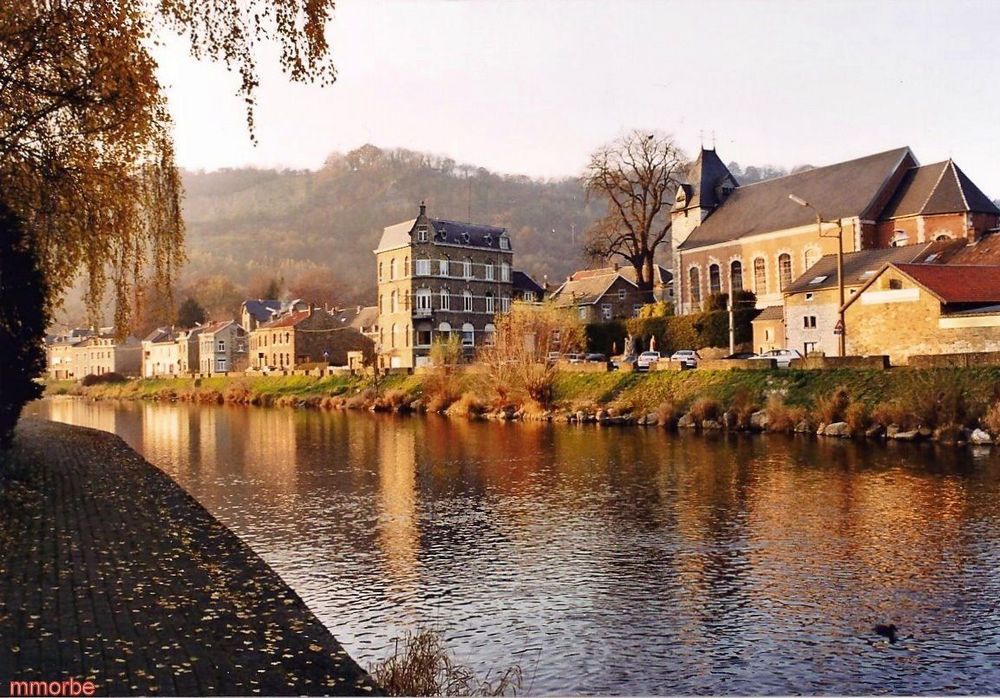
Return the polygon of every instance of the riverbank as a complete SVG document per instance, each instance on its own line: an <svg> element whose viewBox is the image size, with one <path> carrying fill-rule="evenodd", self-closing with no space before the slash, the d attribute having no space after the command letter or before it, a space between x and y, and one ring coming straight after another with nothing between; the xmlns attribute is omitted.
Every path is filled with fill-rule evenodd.
<svg viewBox="0 0 1000 698"><path fill-rule="evenodd" d="M93 681L98 695L269 695L376 694L378 689L292 589L259 557L160 470L149 464L116 436L91 429L25 419L19 425L11 452L0 456L0 676L5 692L9 681Z"/></svg>
<svg viewBox="0 0 1000 698"><path fill-rule="evenodd" d="M541 419L562 422L588 422L715 430L817 433L832 437L887 438L987 444L1000 434L1000 368L892 368L888 369L669 371L642 373L557 372L549 377L547 404L496 389L487 373L434 371L418 375L390 375L375 385L370 378L343 376L320 378L301 376L139 380L85 387L72 383L50 384L47 393L79 395L95 399L139 399L406 412L439 412L453 416L515 420Z"/></svg>

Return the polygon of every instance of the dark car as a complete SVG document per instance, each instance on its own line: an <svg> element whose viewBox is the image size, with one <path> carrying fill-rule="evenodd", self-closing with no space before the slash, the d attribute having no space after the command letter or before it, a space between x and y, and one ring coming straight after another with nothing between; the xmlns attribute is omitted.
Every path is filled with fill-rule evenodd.
<svg viewBox="0 0 1000 698"><path fill-rule="evenodd" d="M606 355L599 353L589 353L585 355L584 360L586 362L603 363L607 363L608 360Z"/></svg>
<svg viewBox="0 0 1000 698"><path fill-rule="evenodd" d="M738 352L722 357L726 360L734 360L749 359L757 357L757 354L753 352Z"/></svg>

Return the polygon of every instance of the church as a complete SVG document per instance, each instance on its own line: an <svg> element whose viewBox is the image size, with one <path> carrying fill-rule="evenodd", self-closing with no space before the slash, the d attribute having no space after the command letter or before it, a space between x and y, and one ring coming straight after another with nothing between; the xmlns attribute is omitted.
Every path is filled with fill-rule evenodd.
<svg viewBox="0 0 1000 698"><path fill-rule="evenodd" d="M924 243L943 239L963 239L973 246L1000 226L1000 210L952 160L921 166L908 146L880 153L742 186L713 149L703 148L679 186L671 213L676 309L681 314L699 311L708 295L744 290L754 291L758 308L782 305L783 291L823 256L836 253L838 228L842 230L844 252ZM817 212L824 221L818 231Z"/></svg>

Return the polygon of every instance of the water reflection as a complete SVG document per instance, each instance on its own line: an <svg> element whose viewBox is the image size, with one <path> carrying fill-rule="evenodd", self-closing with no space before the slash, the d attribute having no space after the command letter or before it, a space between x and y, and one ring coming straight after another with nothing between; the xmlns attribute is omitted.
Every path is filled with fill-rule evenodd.
<svg viewBox="0 0 1000 698"><path fill-rule="evenodd" d="M283 410L50 400L32 407L49 418L115 431L175 478L273 565L362 663L380 656L399 632L418 626L438 628L461 659L485 669L519 662L534 691L604 693L995 692L1000 678L1000 582L995 572L1000 560L1000 475L994 455L891 443L877 446L801 438L668 435L656 430L503 424ZM875 640L872 624L895 621L905 639L891 647Z"/></svg>

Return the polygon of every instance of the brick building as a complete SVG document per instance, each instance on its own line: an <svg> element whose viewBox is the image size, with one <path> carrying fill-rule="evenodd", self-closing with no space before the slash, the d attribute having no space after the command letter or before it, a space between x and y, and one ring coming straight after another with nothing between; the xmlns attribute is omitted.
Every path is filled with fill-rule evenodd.
<svg viewBox="0 0 1000 698"><path fill-rule="evenodd" d="M249 348L251 366L255 369L291 370L306 364L318 363L340 365L347 365L347 351L362 351L370 355L374 345L371 339L364 336L360 330L325 310L311 305L308 309L289 313L259 326L250 333Z"/></svg>
<svg viewBox="0 0 1000 698"><path fill-rule="evenodd" d="M837 252L836 223L823 223L823 236L818 235L815 211L789 200L791 194L807 201L827 219L841 222L845 252L955 238L976 242L999 225L1000 211L952 161L921 167L909 147L892 150L741 187L714 150L704 149L689 169L671 210L676 304L679 312L696 312L709 294L745 289L755 292L760 308L782 304L782 292L822 257Z"/></svg>
<svg viewBox="0 0 1000 698"><path fill-rule="evenodd" d="M893 364L905 364L911 355L1000 351L1000 266L937 264L886 264L845 305L848 353L862 355L888 354Z"/></svg>
<svg viewBox="0 0 1000 698"><path fill-rule="evenodd" d="M248 361L247 348L247 331L233 320L210 323L201 326L199 336L199 363L200 373L208 375L220 373L237 372L246 370Z"/></svg>
<svg viewBox="0 0 1000 698"><path fill-rule="evenodd" d="M498 227L430 218L422 202L417 218L386 227L376 251L378 294L377 346L381 364L386 367L412 368L428 363L432 340L459 336L465 355L472 356L476 347L492 341L495 314L508 311L513 295L513 250L506 230Z"/></svg>

